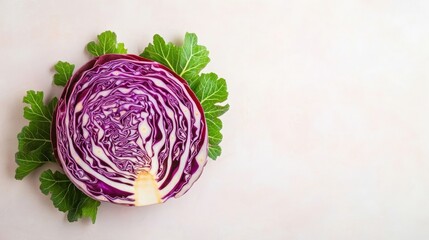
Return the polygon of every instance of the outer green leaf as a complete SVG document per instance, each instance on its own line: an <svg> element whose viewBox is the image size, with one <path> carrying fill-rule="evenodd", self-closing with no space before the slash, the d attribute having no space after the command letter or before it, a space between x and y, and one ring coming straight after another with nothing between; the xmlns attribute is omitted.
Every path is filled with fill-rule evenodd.
<svg viewBox="0 0 429 240"><path fill-rule="evenodd" d="M51 194L51 199L55 207L61 211L65 212L71 209L73 205L77 200L77 196L78 192L76 188L72 183L67 177L67 176L57 171L54 173L50 170L46 170L41 174L40 179L41 182L40 189L45 195Z"/></svg>
<svg viewBox="0 0 429 240"><path fill-rule="evenodd" d="M20 180L45 163L49 161L55 161L51 144L50 135L50 131L52 115L55 106L57 102L55 98L46 105L43 102L43 92L28 91L26 96L24 98L24 102L31 106L24 108L24 117L30 121L29 125L24 127L18 135L18 151L15 156L15 160L18 165L15 176L16 179Z"/></svg>
<svg viewBox="0 0 429 240"><path fill-rule="evenodd" d="M80 200L78 204L71 209L68 213L67 217L70 222L76 221L80 218L84 218L87 217L91 219L92 223L95 223L98 209L100 202L92 199L86 196Z"/></svg>
<svg viewBox="0 0 429 240"><path fill-rule="evenodd" d="M217 74L211 73L203 74L197 79L195 81L191 86L193 90L199 99L204 108L206 108L215 104L223 102L227 99L228 95L226 81L222 78L218 78Z"/></svg>
<svg viewBox="0 0 429 240"><path fill-rule="evenodd" d="M49 134L49 130L50 124L45 122L30 122L29 126L25 126L22 130L18 135L18 147L19 151L15 154L15 160L18 165L16 172L15 178L21 180L30 173L37 168L41 166L46 162L51 161L55 161L52 148Z"/></svg>
<svg viewBox="0 0 429 240"><path fill-rule="evenodd" d="M222 123L220 119L216 117L206 117L207 126L208 130L208 135L209 145L219 145L223 137L220 131L221 131L222 127Z"/></svg>
<svg viewBox="0 0 429 240"><path fill-rule="evenodd" d="M56 98L52 99L46 106L43 102L43 98L44 96L43 92L37 92L30 90L32 91L27 91L27 95L26 95L23 100L25 104L26 103L30 105L30 107L25 107L24 110L24 117L29 120L31 121L40 122L46 122L51 123L52 119L52 116L55 105L56 107L57 100Z"/></svg>
<svg viewBox="0 0 429 240"><path fill-rule="evenodd" d="M27 153L31 151L35 150L39 148L47 148L51 145L50 136L50 124L45 122L32 122L27 126L23 127L22 131L18 135L18 147L19 151L22 151Z"/></svg>
<svg viewBox="0 0 429 240"><path fill-rule="evenodd" d="M65 62L59 61L54 67L57 73L54 76L54 84L58 85L59 86L65 86L67 82L71 77L73 73L75 66L75 65Z"/></svg>
<svg viewBox="0 0 429 240"><path fill-rule="evenodd" d="M125 48L124 43L119 43L117 44L116 53L126 54L127 53L127 49Z"/></svg>
<svg viewBox="0 0 429 240"><path fill-rule="evenodd" d="M227 104L223 106L219 105L214 105L215 104L211 105L206 105L206 108L204 108L204 112L206 117L208 116L213 117L218 117L222 115L229 110L229 104Z"/></svg>
<svg viewBox="0 0 429 240"><path fill-rule="evenodd" d="M19 166L16 170L15 177L17 179L21 180L35 169L41 166L46 162L55 160L54 159L52 155L52 152L44 152L42 148L39 148L30 153L22 152L17 152L15 157L16 161Z"/></svg>
<svg viewBox="0 0 429 240"><path fill-rule="evenodd" d="M90 217L93 223L94 223L96 219L97 210L100 202L94 200L90 198L84 194L70 181L66 175L61 173L57 171L54 173L50 170L46 170L48 171L43 172L40 178L41 185L40 186L41 191L46 195L51 194L51 199L54 205L58 209L63 212L68 212L68 220L71 222L76 221L80 218L85 217Z"/></svg>
<svg viewBox="0 0 429 240"><path fill-rule="evenodd" d="M186 79L190 79L194 76L198 75L201 71L210 61L209 55L209 51L203 46L197 44L198 40L196 34L192 33L186 33L184 42L180 56L180 71L179 75Z"/></svg>
<svg viewBox="0 0 429 240"><path fill-rule="evenodd" d="M117 43L117 37L115 33L111 31L106 31L97 36L98 40L98 43L97 43L93 41L87 44L87 50L91 55L95 56L99 56L112 53L125 54L127 53L127 48L126 50L123 43Z"/></svg>
<svg viewBox="0 0 429 240"><path fill-rule="evenodd" d="M177 46L171 43L166 43L164 39L159 35L155 35L152 43L148 45L140 56L156 61L166 66L188 81L189 84L210 61L208 56L209 52L204 46L198 45L197 36L192 33L186 33L183 45L181 46Z"/></svg>
<svg viewBox="0 0 429 240"><path fill-rule="evenodd" d="M157 34L153 38L153 44L151 43L146 47L144 51L140 56L148 58L158 62L166 66L178 74L178 70L179 56L180 48L171 43L167 44L163 38Z"/></svg>
<svg viewBox="0 0 429 240"><path fill-rule="evenodd" d="M208 155L211 159L216 160L217 157L220 156L222 151L220 146L218 145L209 145L208 150Z"/></svg>
<svg viewBox="0 0 429 240"><path fill-rule="evenodd" d="M209 145L209 158L216 159L221 153L221 149L219 145L221 142L223 137L221 133L222 123L219 117L226 112L229 108L228 104L223 106L218 104L223 102L227 100L228 95L226 83L224 79L220 78L214 73L207 74L202 74L192 82L191 87L194 92L200 101L202 105L206 119L208 131Z"/></svg>

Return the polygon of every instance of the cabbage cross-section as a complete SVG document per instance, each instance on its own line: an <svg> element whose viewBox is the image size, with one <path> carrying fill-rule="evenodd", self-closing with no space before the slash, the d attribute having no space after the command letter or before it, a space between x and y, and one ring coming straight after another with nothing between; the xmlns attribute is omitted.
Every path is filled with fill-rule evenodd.
<svg viewBox="0 0 429 240"><path fill-rule="evenodd" d="M73 183L87 195L97 200L120 204L140 206L164 202L169 198L182 196L199 177L207 160L207 128L203 110L200 103L185 81L178 75L159 63L133 55L109 54L93 59L75 73L67 84L57 106L52 127L52 141L55 153L64 171Z"/></svg>

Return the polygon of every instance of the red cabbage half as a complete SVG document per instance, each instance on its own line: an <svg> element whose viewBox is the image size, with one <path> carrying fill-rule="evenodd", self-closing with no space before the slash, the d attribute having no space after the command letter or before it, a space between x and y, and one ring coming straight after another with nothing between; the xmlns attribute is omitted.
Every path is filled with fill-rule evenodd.
<svg viewBox="0 0 429 240"><path fill-rule="evenodd" d="M93 59L76 72L67 84L55 110L52 128L52 140L55 153L64 171L73 183L87 195L97 200L120 204L140 206L164 202L169 198L182 196L199 177L207 160L207 144L208 140L205 117L200 103L184 79L159 63L133 55L108 54Z"/></svg>

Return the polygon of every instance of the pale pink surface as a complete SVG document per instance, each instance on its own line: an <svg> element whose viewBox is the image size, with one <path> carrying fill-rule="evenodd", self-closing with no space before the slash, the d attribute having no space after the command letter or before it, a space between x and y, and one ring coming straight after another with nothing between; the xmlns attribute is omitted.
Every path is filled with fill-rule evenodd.
<svg viewBox="0 0 429 240"><path fill-rule="evenodd" d="M105 239L133 239L139 236L143 239L330 239L390 239L429 239L429 104L429 1L423 1L279 1L212 1L53 1L0 1L0 45L1 99L0 130L3 136L0 140L1 160L0 189L3 194L0 200L0 239ZM223 117L224 129L223 153L217 162L210 162L197 186L185 197L161 205L135 209L104 204L100 207L97 223L92 226L87 222L69 224L53 206L48 198L39 192L37 174L33 174L22 182L13 180L14 156L17 145L16 135L25 123L21 116L23 104L19 103L27 89L46 90L49 96L58 95L61 89L51 87L52 67L58 60L66 60L80 66L89 60L82 47L105 29L114 30L132 54L140 52L156 32L175 42L182 38L185 31L195 32L211 52L212 61L207 68L228 80L231 110Z"/></svg>

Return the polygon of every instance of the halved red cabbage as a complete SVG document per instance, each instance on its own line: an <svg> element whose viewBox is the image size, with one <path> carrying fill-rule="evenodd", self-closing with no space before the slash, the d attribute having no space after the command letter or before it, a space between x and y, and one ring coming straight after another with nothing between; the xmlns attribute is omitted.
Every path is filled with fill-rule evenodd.
<svg viewBox="0 0 429 240"><path fill-rule="evenodd" d="M120 204L140 206L163 202L172 197L178 197L184 194L200 176L207 161L207 147L208 137L203 110L198 100L184 79L159 63L133 55L108 54L93 59L75 73L65 87L54 114L52 129L52 140L55 154L64 171L73 183L87 195L97 200Z"/></svg>

